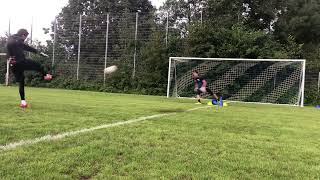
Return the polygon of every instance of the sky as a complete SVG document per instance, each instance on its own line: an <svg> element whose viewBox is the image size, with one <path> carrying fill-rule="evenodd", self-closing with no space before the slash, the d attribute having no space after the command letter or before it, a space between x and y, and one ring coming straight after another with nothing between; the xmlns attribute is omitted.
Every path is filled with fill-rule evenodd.
<svg viewBox="0 0 320 180"><path fill-rule="evenodd" d="M0 35L4 35L5 33L9 31L9 19L10 21L10 30L11 34L16 33L18 29L23 28L30 30L31 28L31 24L33 24L33 39L36 40L44 41L50 37L44 34L42 28L50 28L51 24L55 17L68 2L68 0L1 0L0 21ZM157 7L161 6L165 0L151 0L152 4Z"/></svg>

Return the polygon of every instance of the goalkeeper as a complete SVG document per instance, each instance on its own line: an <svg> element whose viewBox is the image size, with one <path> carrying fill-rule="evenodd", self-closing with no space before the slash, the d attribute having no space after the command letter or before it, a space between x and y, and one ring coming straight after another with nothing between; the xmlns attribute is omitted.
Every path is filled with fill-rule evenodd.
<svg viewBox="0 0 320 180"><path fill-rule="evenodd" d="M195 69L192 73L192 77L194 81L195 85L195 87L194 91L197 95L197 101L199 101L195 104L201 104L201 94L204 93L208 92L212 97L212 104L218 105L218 99L219 99L217 95L211 91L212 90L207 87L207 82L204 78L199 76L199 72L196 70ZM220 103L222 102L222 98L220 101L221 101Z"/></svg>

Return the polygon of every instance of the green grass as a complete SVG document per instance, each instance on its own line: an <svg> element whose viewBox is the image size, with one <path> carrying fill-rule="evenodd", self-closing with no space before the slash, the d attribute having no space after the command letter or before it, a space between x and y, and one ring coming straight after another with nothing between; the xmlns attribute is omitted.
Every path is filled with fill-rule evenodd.
<svg viewBox="0 0 320 180"><path fill-rule="evenodd" d="M198 106L191 100L168 99L161 97L116 94L48 89L27 88L27 99L31 105L30 109L23 110L17 107L19 100L16 87L0 87L0 145L43 136L73 131L150 115L177 112L171 115L131 124L104 129L65 138L60 140L43 142L31 145L22 146L8 151L0 151L0 179L176 179L320 179L320 111L310 107L305 108L265 105L233 104L225 108L205 108L190 112L184 111Z"/></svg>

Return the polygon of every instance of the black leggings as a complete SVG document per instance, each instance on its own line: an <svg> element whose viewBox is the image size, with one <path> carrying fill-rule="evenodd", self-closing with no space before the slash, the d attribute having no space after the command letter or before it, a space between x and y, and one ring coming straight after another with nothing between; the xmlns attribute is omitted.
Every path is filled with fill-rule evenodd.
<svg viewBox="0 0 320 180"><path fill-rule="evenodd" d="M17 82L19 82L19 92L21 100L25 100L25 92L24 88L25 84L24 79L25 81L24 71L35 71L39 72L44 76L47 74L41 64L32 60L28 60L28 59L26 60L21 61L17 61L17 63L12 66L12 71L15 77Z"/></svg>

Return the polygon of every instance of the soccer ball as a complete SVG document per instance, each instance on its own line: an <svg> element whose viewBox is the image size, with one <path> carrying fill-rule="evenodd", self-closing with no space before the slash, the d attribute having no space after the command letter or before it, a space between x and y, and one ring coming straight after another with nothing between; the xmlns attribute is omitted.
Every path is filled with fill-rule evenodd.
<svg viewBox="0 0 320 180"><path fill-rule="evenodd" d="M104 73L107 74L111 74L115 72L116 70L117 72L118 67L115 65L111 66L110 66L104 69Z"/></svg>

